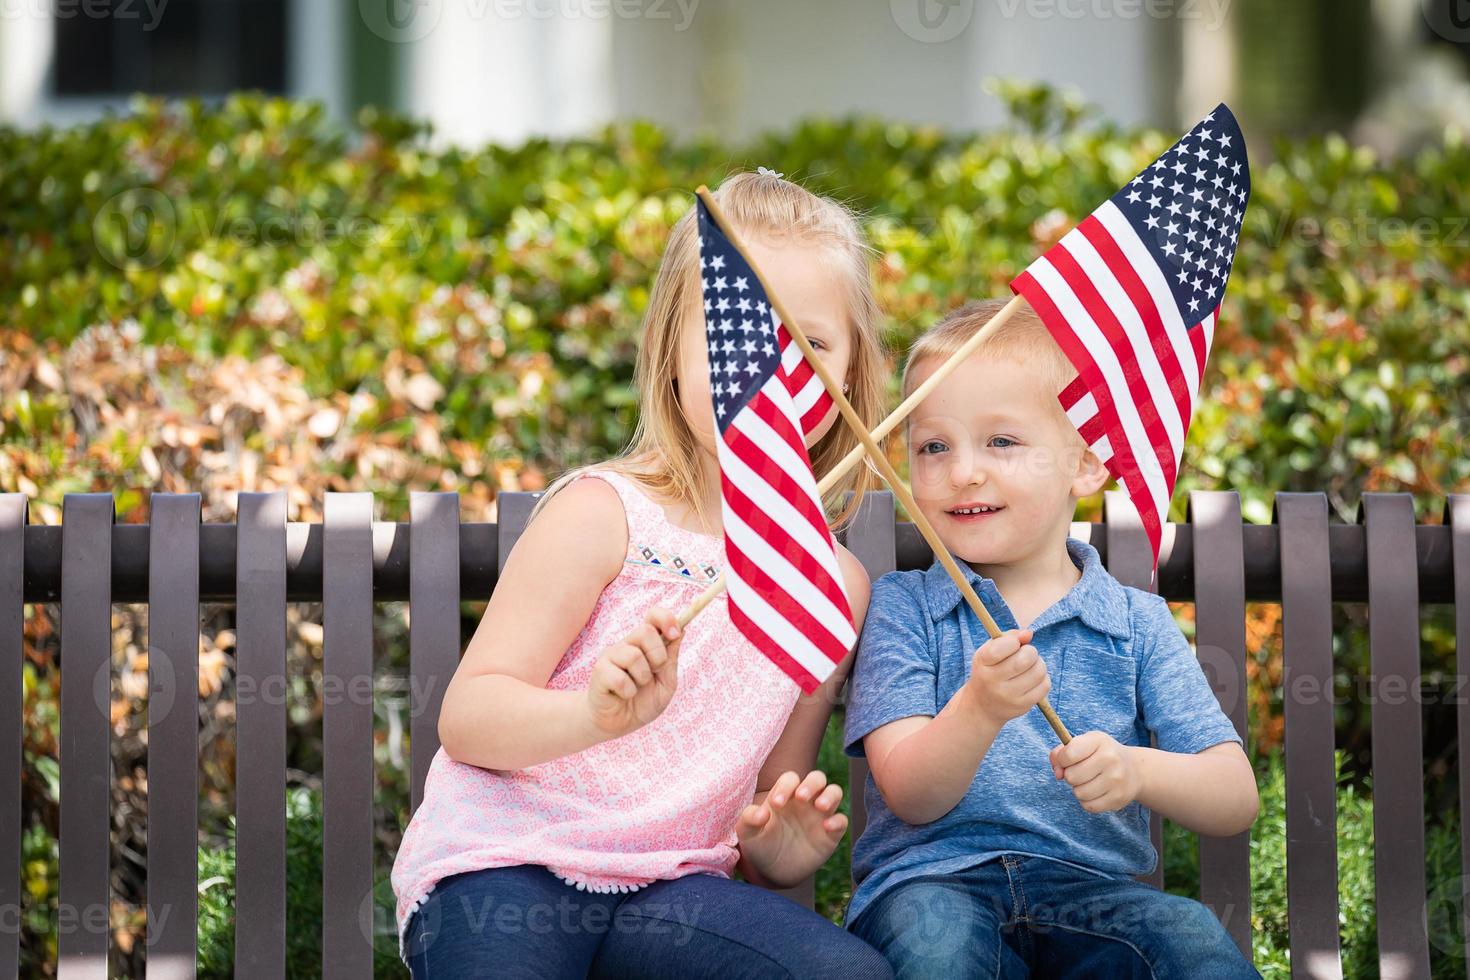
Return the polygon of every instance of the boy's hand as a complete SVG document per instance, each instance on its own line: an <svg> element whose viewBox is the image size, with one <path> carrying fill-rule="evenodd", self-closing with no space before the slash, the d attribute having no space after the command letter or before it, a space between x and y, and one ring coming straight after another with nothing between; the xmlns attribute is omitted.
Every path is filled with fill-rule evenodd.
<svg viewBox="0 0 1470 980"><path fill-rule="evenodd" d="M736 829L742 854L768 882L779 887L789 887L803 880L823 864L836 848L847 828L848 817L837 809L843 794L840 784L829 784L823 771L813 770L802 780L794 770L780 776L762 803L746 805L737 822Z"/></svg>
<svg viewBox="0 0 1470 980"><path fill-rule="evenodd" d="M1099 731L1090 731L1074 737L1068 744L1053 747L1050 757L1055 777L1067 781L1085 811L1095 813L1117 810L1134 801L1140 792L1141 774L1134 754L1110 735Z"/></svg>
<svg viewBox="0 0 1470 980"><path fill-rule="evenodd" d="M676 614L663 607L654 607L648 614L644 623L634 629L618 643L606 647L593 667L587 689L588 708L594 727L608 738L620 736L647 724L663 712L673 697L677 683L678 654L682 632L678 627Z"/></svg>
<svg viewBox="0 0 1470 980"><path fill-rule="evenodd" d="M1051 684L1046 665L1034 646L1030 645L1032 630L1008 630L983 644L973 656L971 675L962 689L974 707L998 729L1013 718L1021 716L1049 693Z"/></svg>

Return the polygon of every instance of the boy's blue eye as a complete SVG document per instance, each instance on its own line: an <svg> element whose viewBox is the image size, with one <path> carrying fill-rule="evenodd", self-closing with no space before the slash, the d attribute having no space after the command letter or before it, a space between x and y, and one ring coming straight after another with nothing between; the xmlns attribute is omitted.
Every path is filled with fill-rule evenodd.
<svg viewBox="0 0 1470 980"><path fill-rule="evenodd" d="M920 454L932 454L944 451L945 445L942 441L936 440L930 440L920 445L918 452ZM929 447L936 446L941 448L930 452Z"/></svg>
<svg viewBox="0 0 1470 980"><path fill-rule="evenodd" d="M993 447L1002 449L1017 445L1016 441L1004 436L995 436L989 441Z"/></svg>

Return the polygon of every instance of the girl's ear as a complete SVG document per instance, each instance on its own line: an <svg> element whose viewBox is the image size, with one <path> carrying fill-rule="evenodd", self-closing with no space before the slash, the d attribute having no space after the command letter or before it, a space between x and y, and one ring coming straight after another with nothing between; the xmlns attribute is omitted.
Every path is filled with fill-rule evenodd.
<svg viewBox="0 0 1470 980"><path fill-rule="evenodd" d="M1072 496L1079 499L1094 495L1106 485L1111 476L1105 465L1090 449L1085 448L1081 451L1072 487Z"/></svg>

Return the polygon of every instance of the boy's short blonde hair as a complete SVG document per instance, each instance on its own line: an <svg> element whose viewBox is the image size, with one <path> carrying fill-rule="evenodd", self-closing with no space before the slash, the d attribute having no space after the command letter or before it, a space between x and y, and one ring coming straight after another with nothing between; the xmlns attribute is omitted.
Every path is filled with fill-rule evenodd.
<svg viewBox="0 0 1470 980"><path fill-rule="evenodd" d="M1046 327L1028 304L1023 301L1007 320L986 336L972 356L1013 359L1031 372L1053 393L1060 393L1077 375L1076 369L1052 338ZM918 365L933 358L936 367L966 343L1004 307L1007 301L995 299L971 301L953 310L922 334L910 347L902 377L902 398L906 399L918 385ZM1075 432L1059 403L1053 398L1050 402L1068 428Z"/></svg>

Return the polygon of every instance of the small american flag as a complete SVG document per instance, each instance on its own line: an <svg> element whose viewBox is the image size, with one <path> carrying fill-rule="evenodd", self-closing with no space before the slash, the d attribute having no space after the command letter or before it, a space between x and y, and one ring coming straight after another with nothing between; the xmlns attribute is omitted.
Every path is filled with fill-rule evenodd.
<svg viewBox="0 0 1470 980"><path fill-rule="evenodd" d="M824 418L834 403L773 309L758 278L703 202L697 199L701 275L713 407L717 426L730 618L741 632L809 695L828 677L856 641L856 631L803 437Z"/></svg>
<svg viewBox="0 0 1470 980"><path fill-rule="evenodd" d="M1187 432L1199 391L1250 190L1246 147L1235 117L1222 103L1178 142L1013 280L1010 288L1026 298L1079 373L1058 397L1073 425L1130 496L1150 540L1155 568Z"/></svg>

